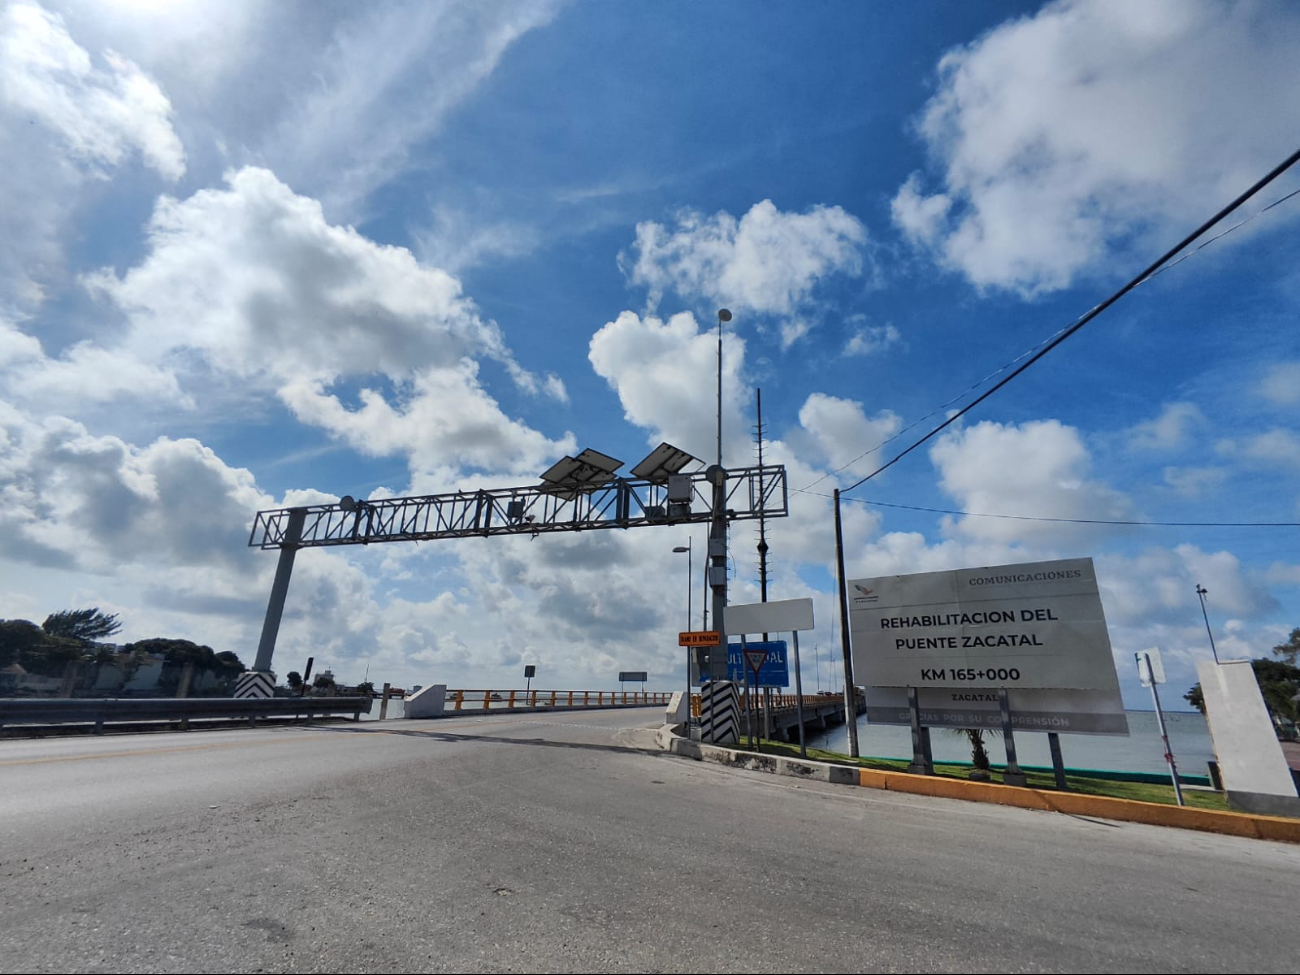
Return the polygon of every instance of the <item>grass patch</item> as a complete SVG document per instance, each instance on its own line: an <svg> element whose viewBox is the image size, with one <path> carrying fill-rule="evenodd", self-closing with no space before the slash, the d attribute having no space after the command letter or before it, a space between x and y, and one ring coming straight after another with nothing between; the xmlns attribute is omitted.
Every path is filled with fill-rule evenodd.
<svg viewBox="0 0 1300 975"><path fill-rule="evenodd" d="M1071 776L1066 774L1067 792L1174 805L1177 801L1172 785L1133 782ZM807 757L812 760L886 771L906 771L910 761L899 759L862 758L855 760L841 754L820 749L807 748ZM1189 808L1228 811L1226 799L1222 793L1183 788L1184 802ZM764 754L799 757L799 745L762 739L758 750ZM969 781L970 766L935 762L935 776ZM1027 771L1028 787L1046 791L1057 791L1054 774L1050 773ZM994 768L991 781L1001 784L1001 773Z"/></svg>

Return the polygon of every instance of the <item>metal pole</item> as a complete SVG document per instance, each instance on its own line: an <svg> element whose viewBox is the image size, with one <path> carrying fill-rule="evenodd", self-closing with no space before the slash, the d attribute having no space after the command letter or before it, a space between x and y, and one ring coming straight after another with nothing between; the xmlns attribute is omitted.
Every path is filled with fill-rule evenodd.
<svg viewBox="0 0 1300 975"><path fill-rule="evenodd" d="M1219 662L1217 652L1208 620L1204 597L1209 592L1198 583L1196 587L1196 591L1199 597L1207 632L1210 642L1214 659L1217 665Z"/></svg>
<svg viewBox="0 0 1300 975"><path fill-rule="evenodd" d="M686 736L690 737L691 717L691 692L692 688L691 677L691 648L687 646L685 650L686 662L686 713L685 726ZM688 537L688 610L686 631L689 632L691 628L693 584L693 537Z"/></svg>
<svg viewBox="0 0 1300 975"><path fill-rule="evenodd" d="M306 515L306 508L292 508L290 512L280 550L280 556L266 613L253 671L270 672L272 659L296 553Z"/></svg>
<svg viewBox="0 0 1300 975"><path fill-rule="evenodd" d="M1010 712L1007 688L999 688L999 701L1007 763L1003 775L1003 783L1007 785L1022 786L1027 786L1027 777L1018 764Z"/></svg>
<svg viewBox="0 0 1300 975"><path fill-rule="evenodd" d="M859 758L859 746L857 726L857 712L853 679L853 673L849 629L840 501L840 492L838 488L834 490L834 516L836 543L836 554L844 677L844 698L850 757Z"/></svg>
<svg viewBox="0 0 1300 975"><path fill-rule="evenodd" d="M798 631L793 631L793 650L795 669L796 701L797 717L799 732L800 756L807 758L805 738L804 717L802 699L802 688L800 668L799 643Z"/></svg>
<svg viewBox="0 0 1300 975"><path fill-rule="evenodd" d="M1150 680L1152 695L1165 754L1165 758L1169 768L1177 804L1182 807L1185 803L1177 771L1175 758L1170 747L1166 726L1159 698L1157 685L1152 672L1149 654L1142 654L1146 672Z"/></svg>
<svg viewBox="0 0 1300 975"><path fill-rule="evenodd" d="M1049 747L1051 754L1056 785L1058 789L1064 791L1068 789L1061 747L1058 732L1048 732Z"/></svg>

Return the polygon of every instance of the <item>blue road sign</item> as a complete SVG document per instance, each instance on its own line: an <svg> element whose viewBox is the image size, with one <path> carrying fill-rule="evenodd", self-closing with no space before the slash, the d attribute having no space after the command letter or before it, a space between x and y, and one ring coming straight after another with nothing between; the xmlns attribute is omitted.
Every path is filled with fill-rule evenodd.
<svg viewBox="0 0 1300 975"><path fill-rule="evenodd" d="M758 686L786 688L790 683L786 640L762 642L745 642L744 650L767 650L767 658L758 673ZM746 685L753 681L753 675L747 664L741 643L730 643L728 647L728 680Z"/></svg>

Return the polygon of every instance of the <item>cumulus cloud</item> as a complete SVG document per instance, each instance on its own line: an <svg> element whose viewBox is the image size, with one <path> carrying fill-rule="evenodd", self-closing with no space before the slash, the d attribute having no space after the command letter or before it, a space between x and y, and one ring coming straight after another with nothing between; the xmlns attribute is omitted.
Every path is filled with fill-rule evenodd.
<svg viewBox="0 0 1300 975"><path fill-rule="evenodd" d="M1007 288L1029 295L1064 288L1081 272L1146 235L1185 226L1187 212L1200 213L1234 196L1291 150L1286 134L1300 128L1300 76L1294 71L1294 52L1300 40L1300 14L1275 8L1266 25L1258 4L1172 1L1145 2L1058 0L1030 16L1016 18L942 57L938 67L938 89L917 122L917 131L935 163L935 177L912 174L893 198L893 220L906 237L979 287Z"/></svg>
<svg viewBox="0 0 1300 975"><path fill-rule="evenodd" d="M226 188L202 190L186 200L162 197L150 222L148 255L123 275L106 270L89 278L92 291L111 300L125 315L128 329L120 347L139 361L179 369L196 356L211 369L276 392L304 422L318 425L367 452L407 452L419 466L456 460L480 465L490 455L505 468L536 466L540 459L564 447L505 417L479 381L478 360L495 361L524 391L566 399L563 383L554 375L541 380L517 364L496 324L482 316L452 275L421 264L404 248L378 245L351 228L329 224L318 201L298 195L266 169L246 168L228 174ZM360 408L345 407L334 384L382 376L392 393L375 384L360 393Z"/></svg>
<svg viewBox="0 0 1300 975"><path fill-rule="evenodd" d="M1191 431L1197 426L1205 422L1205 416L1195 404L1188 402L1167 403L1158 417L1135 425L1128 432L1128 444L1130 449L1145 451L1168 451L1178 449L1185 445Z"/></svg>
<svg viewBox="0 0 1300 975"><path fill-rule="evenodd" d="M1004 425L987 421L942 437L929 451L940 476L940 485L967 510L973 512L1073 519L1131 519L1132 507L1125 495L1091 478L1091 457L1078 431L1053 420ZM1097 535L1101 527L992 518L963 517L952 525L963 537L996 541L1032 540L1039 541L1080 539Z"/></svg>
<svg viewBox="0 0 1300 975"><path fill-rule="evenodd" d="M95 68L89 53L71 38L62 18L33 3L13 3L0 13L0 100L10 109L54 129L70 152L88 163L115 166L132 150L139 151L148 165L171 181L179 178L185 171L185 152L171 124L171 105L159 86L136 65L110 51L104 54L105 68Z"/></svg>
<svg viewBox="0 0 1300 975"><path fill-rule="evenodd" d="M790 316L808 299L820 281L832 275L858 276L863 273L867 231L859 220L838 206L816 206L801 214L780 211L769 199L756 204L740 219L722 211L710 217L688 209L678 214L673 229L652 221L638 224L632 255L624 254L620 259L630 283L648 287L651 307L656 306L664 293L670 290L688 299L706 299L738 312Z"/></svg>
<svg viewBox="0 0 1300 975"><path fill-rule="evenodd" d="M836 470L843 468L852 475L861 476L880 464L876 453L861 456L896 435L902 426L901 418L891 411L881 411L874 417L868 418L860 402L814 392L808 396L799 412L800 425L807 436L799 442L815 449L815 454Z"/></svg>
<svg viewBox="0 0 1300 975"><path fill-rule="evenodd" d="M649 441L668 440L703 460L716 456L716 429L717 337L710 329L702 331L692 313L680 313L666 320L625 311L594 334L589 344L589 359L596 373L619 395L627 420L647 430ZM752 452L748 420L738 406L749 399L742 377L745 341L729 331L724 334L723 365L724 463L734 465L739 456L748 460Z"/></svg>

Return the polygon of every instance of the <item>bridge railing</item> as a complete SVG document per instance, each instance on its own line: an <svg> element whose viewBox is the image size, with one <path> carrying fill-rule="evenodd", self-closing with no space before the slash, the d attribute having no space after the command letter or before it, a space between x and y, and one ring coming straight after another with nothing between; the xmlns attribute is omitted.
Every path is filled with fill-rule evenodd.
<svg viewBox="0 0 1300 975"><path fill-rule="evenodd" d="M843 705L843 694L832 693L808 694L803 695L803 705L805 709L816 707L839 707ZM798 708L798 695L787 694L774 694L771 698L773 711ZM693 694L691 700L691 715L697 719L700 715L700 695ZM743 714L749 707L748 695L740 693L740 707ZM755 709L757 713L763 711L766 705L761 694Z"/></svg>
<svg viewBox="0 0 1300 975"><path fill-rule="evenodd" d="M620 691L468 689L448 689L446 693L446 706L449 711L548 707L590 707L668 704L672 692Z"/></svg>

